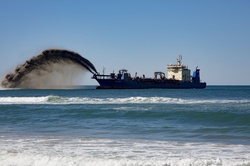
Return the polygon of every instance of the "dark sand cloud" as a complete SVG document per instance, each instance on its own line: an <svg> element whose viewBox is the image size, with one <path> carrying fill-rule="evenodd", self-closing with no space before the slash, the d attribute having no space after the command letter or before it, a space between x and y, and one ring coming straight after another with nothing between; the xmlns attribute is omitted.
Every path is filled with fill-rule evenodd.
<svg viewBox="0 0 250 166"><path fill-rule="evenodd" d="M1 83L2 87L7 88L33 88L37 89L42 88L53 88L74 85L77 81L80 75L82 75L86 72L97 73L97 72L93 64L88 60L77 53L70 51L66 50L54 49L48 49L50 50L45 50L40 54L28 60L23 64L16 67L15 71L7 74Z"/></svg>

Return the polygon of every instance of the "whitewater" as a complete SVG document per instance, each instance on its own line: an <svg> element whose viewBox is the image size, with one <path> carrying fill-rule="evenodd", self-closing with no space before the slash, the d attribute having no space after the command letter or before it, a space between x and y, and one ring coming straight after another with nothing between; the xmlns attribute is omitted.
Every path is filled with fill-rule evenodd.
<svg viewBox="0 0 250 166"><path fill-rule="evenodd" d="M0 166L39 166L46 165L50 166L59 165L71 166L100 165L104 166L119 165L133 166L142 165L165 166L203 166L250 166L250 160L250 86L209 86L205 89L201 90L192 89L188 90L159 89L137 90L110 90L80 89L6 89L0 90Z"/></svg>
<svg viewBox="0 0 250 166"><path fill-rule="evenodd" d="M43 96L41 97L0 97L0 104L127 104L125 103L130 104L134 103L139 104L147 104L152 103L157 104L220 104L235 104L240 103L249 104L250 106L250 100L192 100L194 99L187 100L178 98L158 97L142 97L138 96L138 97L116 98L100 98L78 97L74 97L52 96Z"/></svg>

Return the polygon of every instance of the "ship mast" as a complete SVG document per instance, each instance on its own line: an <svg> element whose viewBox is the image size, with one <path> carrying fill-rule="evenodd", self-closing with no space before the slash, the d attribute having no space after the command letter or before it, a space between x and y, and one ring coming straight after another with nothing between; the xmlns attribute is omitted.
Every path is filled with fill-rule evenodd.
<svg viewBox="0 0 250 166"><path fill-rule="evenodd" d="M180 66L182 65L181 60L182 62L182 55L179 55L178 59L177 60L177 65Z"/></svg>
<svg viewBox="0 0 250 166"><path fill-rule="evenodd" d="M105 69L106 69L103 65L103 72L102 70L103 74L103 79L105 74Z"/></svg>
<svg viewBox="0 0 250 166"><path fill-rule="evenodd" d="M103 67L103 71L102 69L103 73L104 76L105 74L105 69L107 68Z"/></svg>

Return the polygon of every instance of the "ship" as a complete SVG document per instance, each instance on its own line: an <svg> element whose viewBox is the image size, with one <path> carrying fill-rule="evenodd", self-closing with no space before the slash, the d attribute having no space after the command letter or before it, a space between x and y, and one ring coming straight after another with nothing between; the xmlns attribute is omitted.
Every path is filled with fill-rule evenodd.
<svg viewBox="0 0 250 166"><path fill-rule="evenodd" d="M126 69L121 69L116 75L114 72L106 75L103 69L103 74L98 73L93 75L92 79L94 79L100 84L95 88L100 89L157 89L202 89L206 88L206 82L202 82L200 78L200 70L197 66L191 77L191 70L186 66L182 64L182 56L180 55L177 59L177 64L173 64L167 65L167 78L164 72L154 72L154 78L146 78L143 73L142 77L137 76L137 71L133 77L131 75Z"/></svg>

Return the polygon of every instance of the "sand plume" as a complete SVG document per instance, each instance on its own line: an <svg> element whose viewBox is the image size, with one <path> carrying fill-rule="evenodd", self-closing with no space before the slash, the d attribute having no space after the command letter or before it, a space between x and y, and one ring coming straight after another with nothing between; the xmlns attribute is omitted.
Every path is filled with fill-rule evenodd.
<svg viewBox="0 0 250 166"><path fill-rule="evenodd" d="M66 50L54 49L49 49L42 52L42 53L28 60L23 64L16 67L15 71L7 74L2 82L2 87L7 88L32 88L36 89L45 88L55 88L74 85L78 80L79 76L83 75L87 71L93 74L97 72L93 64L88 60L77 53L70 51Z"/></svg>

